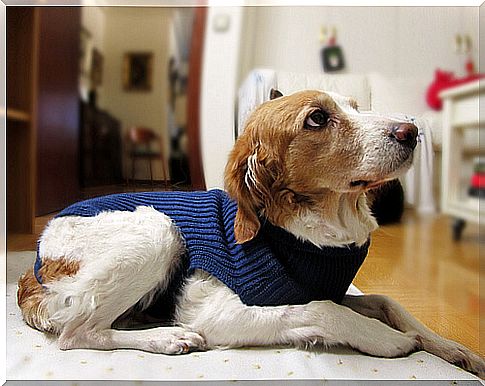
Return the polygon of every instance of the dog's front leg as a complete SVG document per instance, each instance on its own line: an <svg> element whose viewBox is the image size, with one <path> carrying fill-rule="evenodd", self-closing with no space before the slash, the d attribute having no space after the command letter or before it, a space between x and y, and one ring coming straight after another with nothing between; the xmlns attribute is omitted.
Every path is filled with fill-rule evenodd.
<svg viewBox="0 0 485 386"><path fill-rule="evenodd" d="M485 361L481 358L462 345L453 341L444 338L435 333L416 319L398 303L386 296L380 295L370 295L356 296L346 295L342 304L363 315L377 319L396 329L405 333L416 332L422 344L422 349L440 357L453 364L478 375L485 380Z"/></svg>
<svg viewBox="0 0 485 386"><path fill-rule="evenodd" d="M205 338L208 347L232 347L289 344L303 347L318 344L327 346L340 345L348 345L362 352L381 357L398 357L420 348L415 333L402 333L375 319L366 317L355 312L348 308L329 301L318 301L307 304L269 307L247 306L229 289L213 277L200 277L190 280L185 287L178 307L177 318L179 323L190 330L198 333Z"/></svg>

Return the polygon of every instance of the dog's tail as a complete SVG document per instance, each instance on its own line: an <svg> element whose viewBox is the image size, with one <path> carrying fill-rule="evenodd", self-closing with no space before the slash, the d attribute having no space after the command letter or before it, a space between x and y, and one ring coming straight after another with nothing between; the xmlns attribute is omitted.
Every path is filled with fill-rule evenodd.
<svg viewBox="0 0 485 386"><path fill-rule="evenodd" d="M57 333L56 329L49 319L48 309L47 304L48 292L37 280L32 269L31 269L20 277L18 282L17 301L18 305L22 312L22 316L28 325L36 329L44 332Z"/></svg>
<svg viewBox="0 0 485 386"><path fill-rule="evenodd" d="M18 306L20 307L24 319L28 325L41 331L48 332L54 332L54 328L49 321L47 306L44 301L47 296L47 292L36 279L32 269L31 269L19 278L18 284L17 299Z"/></svg>

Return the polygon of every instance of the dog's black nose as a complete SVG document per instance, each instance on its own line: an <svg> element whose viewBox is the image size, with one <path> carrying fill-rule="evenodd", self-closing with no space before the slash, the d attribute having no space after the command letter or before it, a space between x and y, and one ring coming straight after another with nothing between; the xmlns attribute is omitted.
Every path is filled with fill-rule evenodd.
<svg viewBox="0 0 485 386"><path fill-rule="evenodd" d="M400 143L406 146L413 148L416 146L417 142L418 128L414 124L410 123L393 123L390 132L390 136L396 139Z"/></svg>

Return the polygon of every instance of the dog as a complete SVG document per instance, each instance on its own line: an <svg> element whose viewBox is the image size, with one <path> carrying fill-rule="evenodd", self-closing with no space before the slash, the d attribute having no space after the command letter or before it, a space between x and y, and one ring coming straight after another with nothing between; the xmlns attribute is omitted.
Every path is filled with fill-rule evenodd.
<svg viewBox="0 0 485 386"><path fill-rule="evenodd" d="M72 206L50 221L40 238L35 266L19 278L17 296L24 320L34 328L57 335L60 349L134 349L166 354L181 354L196 350L250 346L289 345L301 347L346 345L368 355L390 358L404 356L423 349L484 378L485 360L462 345L439 336L419 322L391 298L379 295L352 296L345 293L367 253L370 233L378 227L366 201L366 192L398 177L411 165L418 132L415 125L360 111L355 100L332 93L308 90L285 96L274 90L271 99L258 107L249 118L229 157L225 172L225 191L193 192L160 192L125 194L98 198ZM130 314L157 308L158 300L166 294L173 303L172 323L147 329L115 329ZM213 230L213 224L219 222L222 228Z"/></svg>

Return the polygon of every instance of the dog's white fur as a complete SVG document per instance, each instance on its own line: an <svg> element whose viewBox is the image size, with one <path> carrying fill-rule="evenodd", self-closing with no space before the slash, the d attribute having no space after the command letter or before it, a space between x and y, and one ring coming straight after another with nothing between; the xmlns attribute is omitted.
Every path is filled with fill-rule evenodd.
<svg viewBox="0 0 485 386"><path fill-rule="evenodd" d="M365 196L361 196L356 199L343 194L336 198L339 204L332 208L331 213L327 212L324 218L320 213L309 210L304 210L300 216L294 218L286 226L286 230L301 239L309 241L318 246L340 246L355 243L360 246L366 242L370 233L376 229L378 225L371 213L366 201ZM358 210L355 212L349 209L353 206L357 206Z"/></svg>
<svg viewBox="0 0 485 386"><path fill-rule="evenodd" d="M39 251L41 257L55 259L59 258L83 261L81 267L75 276L67 276L45 285L48 295L44 300L50 316L49 321L56 332L62 332L61 341L71 337L81 321L83 329L95 329L99 327L97 323L102 319L108 328L114 320L106 320L109 314L115 318L140 300L142 309L150 304L155 292L164 290L172 274L180 262L179 256L183 251L183 242L171 219L150 207L139 207L133 212L105 212L93 217L83 217L73 216L56 218L50 222L40 238Z"/></svg>
<svg viewBox="0 0 485 386"><path fill-rule="evenodd" d="M100 349L128 348L167 354L183 353L196 349L223 347L227 348L254 345L288 344L305 347L320 344L330 346L344 344L368 354L385 357L403 356L416 349L424 349L484 377L485 365L482 359L459 344L443 339L417 321L399 305L387 297L372 295L345 297L342 306L329 301L314 301L308 304L271 307L247 306L228 288L215 278L199 270L185 282L177 304L175 326L133 331L122 331L111 328L114 321L129 308L137 304L143 308L148 306L157 294L165 289L184 252L184 241L169 217L149 207L139 207L133 212L105 212L93 217L62 217L53 219L42 234L39 251L42 258L80 260L82 264L76 275L45 284L48 290L43 302L48 311L44 329L58 332L61 349L85 348ZM351 195L335 192L335 204L325 216L307 209L285 226L287 230L300 238L318 245L338 246L352 243L363 244L377 225L369 210L364 195ZM367 126L383 118L372 116L363 120L362 140L370 157L381 157L379 141L370 134ZM349 106L348 99L335 95L331 95L340 107L354 119L358 119L358 112ZM249 161L246 184L258 186Z"/></svg>

